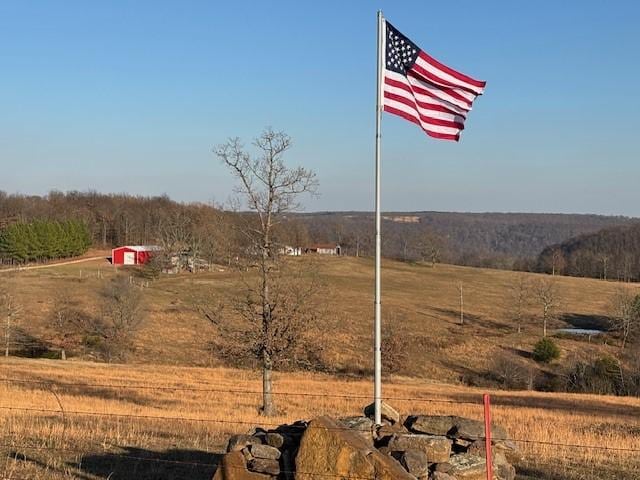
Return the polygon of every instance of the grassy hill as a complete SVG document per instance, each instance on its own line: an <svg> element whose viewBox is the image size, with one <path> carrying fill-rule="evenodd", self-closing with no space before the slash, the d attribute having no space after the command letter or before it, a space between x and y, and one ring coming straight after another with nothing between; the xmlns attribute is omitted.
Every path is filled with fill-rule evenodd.
<svg viewBox="0 0 640 480"><path fill-rule="evenodd" d="M528 310L523 332L518 335L513 321L507 291L520 274L534 282L543 275L444 265L431 266L385 261L383 265L383 321L398 335L405 339L410 358L407 366L399 372L404 375L453 382L482 382L496 357L503 356L526 367L539 368L529 357L533 345L542 336L541 307L533 304ZM211 292L225 299L233 298L241 287L238 272L220 268L213 272L164 276L144 289L147 318L137 336L131 362L205 366L222 364L210 349L209 342L218 332L194 310L191 299L195 293ZM369 259L342 258L321 258L321 275L329 287L326 300L330 312L322 320L327 362L338 372L360 374L371 371L373 264ZM88 311L96 310L102 286L116 275L132 275L134 271L118 270L102 261L83 263L0 275L0 281L8 284L24 307L19 326L28 336L53 348L54 335L48 313L58 292L65 291ZM619 284L591 279L556 277L562 317L549 325L552 329L570 326L590 326L601 321ZM566 363L575 358L586 358L603 353L618 353L617 341L607 335L591 339L557 338L563 352L560 363ZM458 286L461 281L464 293L465 325L459 325L459 299ZM232 314L225 321L237 321ZM290 261L307 261L303 258Z"/></svg>

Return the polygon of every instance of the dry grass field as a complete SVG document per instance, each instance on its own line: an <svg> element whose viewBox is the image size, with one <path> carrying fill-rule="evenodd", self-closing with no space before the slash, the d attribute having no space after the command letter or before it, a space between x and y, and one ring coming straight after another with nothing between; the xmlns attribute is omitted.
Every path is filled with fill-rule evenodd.
<svg viewBox="0 0 640 480"><path fill-rule="evenodd" d="M0 382L0 423L3 436L0 461L0 479L178 479L203 480L211 478L226 438L230 433L247 431L254 425L268 426L321 414L350 415L358 413L370 394L371 386L367 380L347 380L316 374L280 374L275 377L279 417L267 418L258 416L259 395L260 382L258 375L250 372L219 368L111 365L70 361L11 359L0 362L1 377L42 383ZM640 479L640 399L597 396L496 391L492 392L494 420L506 427L521 449L523 460L517 464L520 479ZM481 390L404 378L391 378L385 385L385 394L402 413L441 413L482 419ZM637 451L605 450L563 445L584 445Z"/></svg>
<svg viewBox="0 0 640 480"><path fill-rule="evenodd" d="M385 260L383 267L383 321L406 336L411 357L411 367L402 373L411 376L453 382L485 373L498 352L525 364L533 364L527 355L542 334L541 306L531 305L522 333L518 334L511 318L508 290L519 274L514 272L441 265L434 267ZM191 302L193 294L208 291L227 299L237 294L241 282L237 272L221 268L212 272L164 276L145 289L147 319L136 337L135 348L129 362L199 366L222 366L219 359L208 349L208 342L218 333L209 323L195 312ZM360 374L370 371L372 318L373 266L371 259L339 258L322 258L321 275L328 287L327 298L330 313L322 319L324 332L331 332L323 338L329 361L338 372ZM115 269L106 262L95 261L0 276L0 282L8 283L24 307L19 327L31 336L47 344L55 336L48 315L56 295L63 290L89 311L96 309L100 290L114 275L131 275L131 271ZM553 321L551 328L587 325L606 316L608 306L618 283L556 276L562 320ZM602 337L589 342L579 338L558 338L563 351L563 362L607 352L618 353L617 339ZM457 285L461 281L464 287L465 326L459 325ZM543 275L526 274L532 283ZM235 321L232 313L227 321Z"/></svg>
<svg viewBox="0 0 640 480"><path fill-rule="evenodd" d="M0 382L0 416L2 423L0 479L170 479L175 478L210 479L227 435L260 426L324 414L355 415L367 401L371 388L368 380L371 352L373 265L368 259L323 258L321 274L328 287L329 316L325 318L327 355L337 374L280 373L275 381L281 415L267 420L258 416L259 394L259 377L251 371L225 369L207 344L217 331L194 312L189 300L194 292L213 291L222 298L235 295L239 282L238 273L222 268L207 273L164 276L144 289L147 319L136 336L135 349L127 365L94 364L79 356L67 361L9 358L0 362L0 377L43 383ZM506 293L518 273L441 265L434 267L387 261L383 263L384 319L409 338L410 366L386 381L385 394L402 413L440 413L481 418L481 390L461 386L459 380L486 374L497 353L533 366L528 354L541 334L538 306L531 306L522 334L517 333L510 316ZM640 438L640 399L597 396L495 391L494 417L517 441L524 455L518 467L521 479L640 479L640 451ZM101 260L1 275L0 281L13 292L24 307L18 327L56 352L48 315L54 298L61 290L69 293L87 311L96 310L101 287L116 275L133 275L132 270L117 270ZM557 282L563 317L552 324L554 328L597 321L607 314L607 307L618 285L614 282L558 277ZM617 340L607 335L593 340L558 338L563 353L562 362L618 351ZM458 282L464 284L466 325L458 325ZM615 449L588 448L566 445L582 445ZM541 276L529 274L531 281Z"/></svg>

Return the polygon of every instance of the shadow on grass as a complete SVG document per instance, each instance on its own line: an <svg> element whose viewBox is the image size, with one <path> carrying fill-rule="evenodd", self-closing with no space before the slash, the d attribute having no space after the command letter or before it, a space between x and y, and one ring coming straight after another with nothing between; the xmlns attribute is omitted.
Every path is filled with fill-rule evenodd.
<svg viewBox="0 0 640 480"><path fill-rule="evenodd" d="M68 462L62 466L56 466L57 462L48 462L43 459L14 452L9 453L9 457L47 472L55 478L60 477L82 480L90 480L96 477L112 480L211 480L214 474L222 455L198 450L171 449L161 452L131 447L124 447L122 453L89 454L82 456L78 462Z"/></svg>
<svg viewBox="0 0 640 480"><path fill-rule="evenodd" d="M464 325L459 324L460 314L459 310L433 307L432 310L446 317L453 323L463 329L468 329L481 328L490 330L493 336L496 336L496 330L502 334L511 333L512 329L511 327L500 322L495 321L485 317L469 313L464 313Z"/></svg>
<svg viewBox="0 0 640 480"><path fill-rule="evenodd" d="M16 328L12 335L13 337L11 342L10 353L14 356L28 358L54 358L59 354L56 350L51 350L51 345L44 341L32 335L22 328Z"/></svg>
<svg viewBox="0 0 640 480"><path fill-rule="evenodd" d="M575 400L570 398L559 398L551 395L547 396L538 396L532 397L501 394L495 396L493 402L494 407L498 410L501 406L510 407L541 408L539 409L569 411L576 413L599 415L605 414L609 415L627 417L637 419L640 414L640 407L628 405L618 405L596 400L576 398Z"/></svg>
<svg viewBox="0 0 640 480"><path fill-rule="evenodd" d="M166 398L158 399L154 394L156 391L152 389L143 389L141 394L135 385L128 385L125 383L119 383L114 387L107 387L80 382L76 384L68 381L60 381L49 378L32 375L23 383L18 382L16 383L26 390L38 391L43 390L81 397L88 397L102 399L115 400L141 406L171 406L179 403L179 400L171 400ZM174 393L178 394L180 390L178 387ZM32 381L35 383L28 383Z"/></svg>
<svg viewBox="0 0 640 480"><path fill-rule="evenodd" d="M573 328L586 329L591 329L607 331L611 328L612 322L610 317L599 315L587 315L575 313L564 313L559 319Z"/></svg>
<svg viewBox="0 0 640 480"><path fill-rule="evenodd" d="M214 453L196 450L172 449L160 452L132 447L124 447L122 453L113 453L95 454L84 456L81 461L76 464L68 464L81 472L112 480L125 479L152 480L175 480L179 479L202 480L211 480L222 455Z"/></svg>

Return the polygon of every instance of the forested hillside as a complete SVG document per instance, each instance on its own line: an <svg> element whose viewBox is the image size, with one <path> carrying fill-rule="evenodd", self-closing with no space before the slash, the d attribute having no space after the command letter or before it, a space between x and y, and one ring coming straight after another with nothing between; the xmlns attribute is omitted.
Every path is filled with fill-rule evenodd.
<svg viewBox="0 0 640 480"><path fill-rule="evenodd" d="M85 224L93 246L104 248L127 244L159 244L168 250L186 249L195 252L209 260L228 261L246 249L246 239L241 232L252 219L252 215L224 211L211 205L177 203L166 196L145 197L122 194L102 194L95 192L52 192L45 196L10 195L0 191L0 230L9 225L40 220L63 222L74 220ZM596 232L604 228L631 224L634 218L590 215L491 213L406 212L408 213L384 213L383 238L383 256L396 259L440 261L464 265L529 270L537 268L537 256L549 245L556 245L576 236ZM369 212L330 212L324 213L292 214L283 220L276 239L281 243L303 247L311 243L335 242L341 244L345 254L355 256L371 256L373 252L374 215Z"/></svg>
<svg viewBox="0 0 640 480"><path fill-rule="evenodd" d="M640 222L627 226L604 229L592 234L584 235L573 238L559 244L547 247L538 258L537 270L543 272L554 272L574 276L589 277L607 279L617 279L627 281L640 281Z"/></svg>
<svg viewBox="0 0 640 480"><path fill-rule="evenodd" d="M595 232L603 228L628 224L634 220L627 217L563 214L491 213L412 212L401 213L384 213L384 224L383 247L385 256L405 260L428 258L436 252L441 260L456 264L502 268L532 269L534 265L533 259L547 246L560 243L578 235ZM313 238L322 241L339 241L349 254L371 255L373 245L373 214L360 212L330 212L308 214L301 217Z"/></svg>

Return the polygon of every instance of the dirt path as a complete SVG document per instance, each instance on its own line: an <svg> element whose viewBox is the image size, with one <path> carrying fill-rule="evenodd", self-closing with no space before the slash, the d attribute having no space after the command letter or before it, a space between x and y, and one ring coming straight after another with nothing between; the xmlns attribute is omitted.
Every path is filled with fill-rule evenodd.
<svg viewBox="0 0 640 480"><path fill-rule="evenodd" d="M106 257L103 255L99 256L89 257L60 262L41 265L36 265L28 266L6 269L0 269L0 274L11 272L20 272L22 271L56 267L66 265L81 263L92 261L105 259Z"/></svg>

